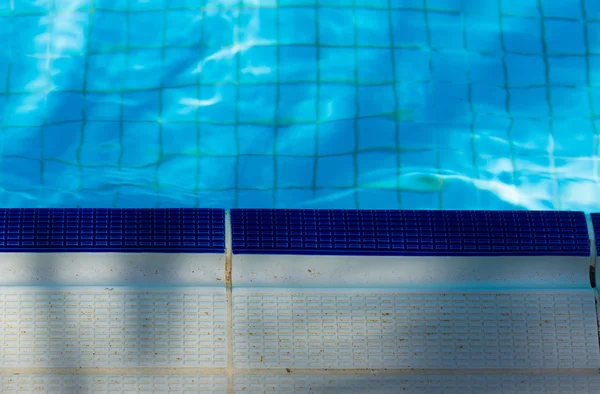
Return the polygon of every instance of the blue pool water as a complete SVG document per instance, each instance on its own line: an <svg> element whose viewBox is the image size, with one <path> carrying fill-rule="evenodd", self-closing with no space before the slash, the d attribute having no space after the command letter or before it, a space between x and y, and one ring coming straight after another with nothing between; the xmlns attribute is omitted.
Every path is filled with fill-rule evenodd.
<svg viewBox="0 0 600 394"><path fill-rule="evenodd" d="M600 2L594 0L0 0L0 207L167 207L174 206L241 207L457 209L579 209L588 211L600 208L600 176L598 166L600 95Z"/></svg>

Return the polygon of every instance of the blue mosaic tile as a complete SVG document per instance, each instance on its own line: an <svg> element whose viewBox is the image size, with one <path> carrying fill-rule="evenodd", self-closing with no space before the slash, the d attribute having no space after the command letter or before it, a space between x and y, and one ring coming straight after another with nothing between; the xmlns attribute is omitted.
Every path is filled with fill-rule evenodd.
<svg viewBox="0 0 600 394"><path fill-rule="evenodd" d="M223 253L225 249L225 211L220 209L179 208L175 209L104 209L98 208L70 209L12 209L2 208L0 212L0 252L156 252Z"/></svg>
<svg viewBox="0 0 600 394"><path fill-rule="evenodd" d="M589 256L590 244L585 217L582 212L526 211L431 211L351 210L321 210L233 209L231 213L233 253L242 254L384 255L460 256L471 255L549 255Z"/></svg>

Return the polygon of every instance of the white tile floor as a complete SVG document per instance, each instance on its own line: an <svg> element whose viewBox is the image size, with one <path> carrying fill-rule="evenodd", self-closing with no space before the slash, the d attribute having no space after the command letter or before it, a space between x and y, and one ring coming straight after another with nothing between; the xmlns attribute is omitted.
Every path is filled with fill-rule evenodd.
<svg viewBox="0 0 600 394"><path fill-rule="evenodd" d="M441 288L443 273L434 289L401 289L389 287L348 288L339 285L361 281L355 264L353 270L328 276L328 287L316 287L311 277L332 268L312 259L318 270L293 271L298 262L288 265L289 271L273 275L265 267L236 269L251 260L220 256L46 254L36 259L32 255L6 255L0 260L0 269L7 273L0 279L0 393L600 393L600 348L594 290L589 287L588 259L561 265L568 270L567 281L560 270L523 273L541 284L542 278L552 278L546 288L524 289L521 275L513 275L519 281L506 282L511 275L475 262L475 265L456 264L465 274L481 283L496 283L494 290ZM390 282L374 259L363 265L369 269L369 283ZM162 272L169 279L159 288L156 279ZM504 281L514 289L500 289L496 285ZM264 287L267 272L275 281ZM409 271L414 274L424 266L417 264ZM28 267L17 272L8 273L8 268ZM91 275L84 267L95 267Z"/></svg>

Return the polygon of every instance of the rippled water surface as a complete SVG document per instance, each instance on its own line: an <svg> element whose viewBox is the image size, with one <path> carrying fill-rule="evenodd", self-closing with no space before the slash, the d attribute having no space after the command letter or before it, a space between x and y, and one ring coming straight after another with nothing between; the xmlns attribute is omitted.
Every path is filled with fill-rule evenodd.
<svg viewBox="0 0 600 394"><path fill-rule="evenodd" d="M600 177L598 167L600 92L600 1L591 0L0 0L0 205L12 207L46 206L125 207L204 206L239 207L459 209L600 209Z"/></svg>

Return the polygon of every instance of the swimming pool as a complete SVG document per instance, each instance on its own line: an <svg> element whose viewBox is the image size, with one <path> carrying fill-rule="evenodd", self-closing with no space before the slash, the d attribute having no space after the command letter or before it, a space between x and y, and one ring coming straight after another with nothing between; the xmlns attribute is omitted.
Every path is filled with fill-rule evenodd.
<svg viewBox="0 0 600 394"><path fill-rule="evenodd" d="M240 207L441 209L577 209L588 211L598 208L600 181L598 166L598 114L600 107L600 3L590 0L252 0L0 0L0 99L0 205L7 207Z"/></svg>

